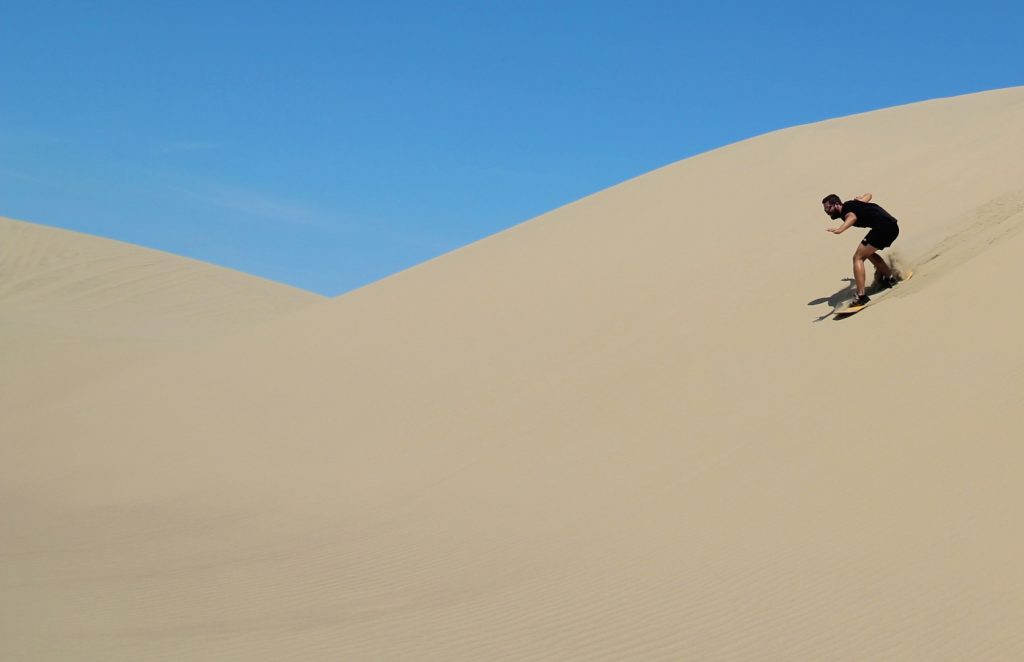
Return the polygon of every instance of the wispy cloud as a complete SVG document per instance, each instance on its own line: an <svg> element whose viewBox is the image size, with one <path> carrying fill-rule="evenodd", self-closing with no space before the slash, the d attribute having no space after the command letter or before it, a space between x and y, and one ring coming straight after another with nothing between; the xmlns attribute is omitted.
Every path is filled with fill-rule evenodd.
<svg viewBox="0 0 1024 662"><path fill-rule="evenodd" d="M337 223L327 215L307 205L257 191L238 187L212 183L186 185L170 185L169 188L173 193L200 203L263 220L322 230L330 230L337 229Z"/></svg>
<svg viewBox="0 0 1024 662"><path fill-rule="evenodd" d="M48 186L52 187L56 185L54 182L20 171L2 167L0 167L0 177L33 184Z"/></svg>
<svg viewBox="0 0 1024 662"><path fill-rule="evenodd" d="M232 212L246 218L255 220L264 225L290 226L295 228L313 230L332 235L343 233L356 236L362 241L386 242L390 244L409 246L435 255L453 248L449 242L438 241L435 237L414 231L383 219L360 216L357 220L342 213L326 210L277 195L242 187L209 181L196 181L184 182L179 181L166 184L168 190L178 196L202 205Z"/></svg>
<svg viewBox="0 0 1024 662"><path fill-rule="evenodd" d="M29 131L10 131L0 130L0 142L15 145L32 145L53 144L61 142L57 136L45 133Z"/></svg>
<svg viewBox="0 0 1024 662"><path fill-rule="evenodd" d="M200 152L217 151L222 150L224 146L220 143L210 141L194 140L178 140L176 141L168 141L157 145L153 150L158 154L164 155Z"/></svg>

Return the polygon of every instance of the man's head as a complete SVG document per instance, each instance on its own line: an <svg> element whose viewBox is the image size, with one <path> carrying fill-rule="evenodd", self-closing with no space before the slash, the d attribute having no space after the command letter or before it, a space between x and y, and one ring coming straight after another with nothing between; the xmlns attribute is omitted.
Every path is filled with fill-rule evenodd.
<svg viewBox="0 0 1024 662"><path fill-rule="evenodd" d="M841 198L835 194L830 194L823 199L822 201L824 212L830 216L834 220L841 218L842 212L841 212L843 204Z"/></svg>

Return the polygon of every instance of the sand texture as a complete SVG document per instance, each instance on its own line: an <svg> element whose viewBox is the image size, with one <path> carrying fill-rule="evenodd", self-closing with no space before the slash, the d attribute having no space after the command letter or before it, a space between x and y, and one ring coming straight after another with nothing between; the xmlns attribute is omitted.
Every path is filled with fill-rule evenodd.
<svg viewBox="0 0 1024 662"><path fill-rule="evenodd" d="M215 338L291 312L323 299L317 295L209 264L119 242L0 217L0 396L0 413L38 406L48 407L54 396L85 387L90 381L137 361L181 346Z"/></svg>
<svg viewBox="0 0 1024 662"><path fill-rule="evenodd" d="M1024 314L1015 293L1024 271L1024 87L916 104L774 132L659 169L350 294L230 328L91 378L1 418L0 658L15 660L480 660L513 659L760 660L1024 660L1024 415ZM829 315L849 294L850 258L864 230L833 236L819 201L830 191L847 198L868 191L901 222L896 258L916 276L867 310L840 322ZM91 290L88 311L116 308L111 329L161 329L169 302L129 308L132 275L104 272L110 287ZM19 305L64 319L73 294L41 283L19 292ZM216 289L212 281L192 285L212 302L266 302L266 291ZM0 384L9 393L19 386L5 364Z"/></svg>

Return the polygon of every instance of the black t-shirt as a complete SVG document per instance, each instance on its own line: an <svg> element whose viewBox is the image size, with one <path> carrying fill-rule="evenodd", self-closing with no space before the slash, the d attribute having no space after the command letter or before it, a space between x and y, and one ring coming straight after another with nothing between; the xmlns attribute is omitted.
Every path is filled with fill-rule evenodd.
<svg viewBox="0 0 1024 662"><path fill-rule="evenodd" d="M877 204L855 200L851 200L843 203L841 214L841 218L845 218L846 214L853 212L856 216L855 227L869 228L873 228L897 223L897 220Z"/></svg>

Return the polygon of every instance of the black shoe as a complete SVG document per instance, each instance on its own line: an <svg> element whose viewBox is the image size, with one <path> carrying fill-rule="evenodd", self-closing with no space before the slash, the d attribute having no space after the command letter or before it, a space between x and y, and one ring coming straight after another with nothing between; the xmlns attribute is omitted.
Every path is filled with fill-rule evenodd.
<svg viewBox="0 0 1024 662"><path fill-rule="evenodd" d="M864 306L871 300L866 294L855 297L848 307L857 307Z"/></svg>
<svg viewBox="0 0 1024 662"><path fill-rule="evenodd" d="M876 280L875 287L875 291L879 292L893 287L900 282L898 277L893 274L885 275L886 276L879 275Z"/></svg>

